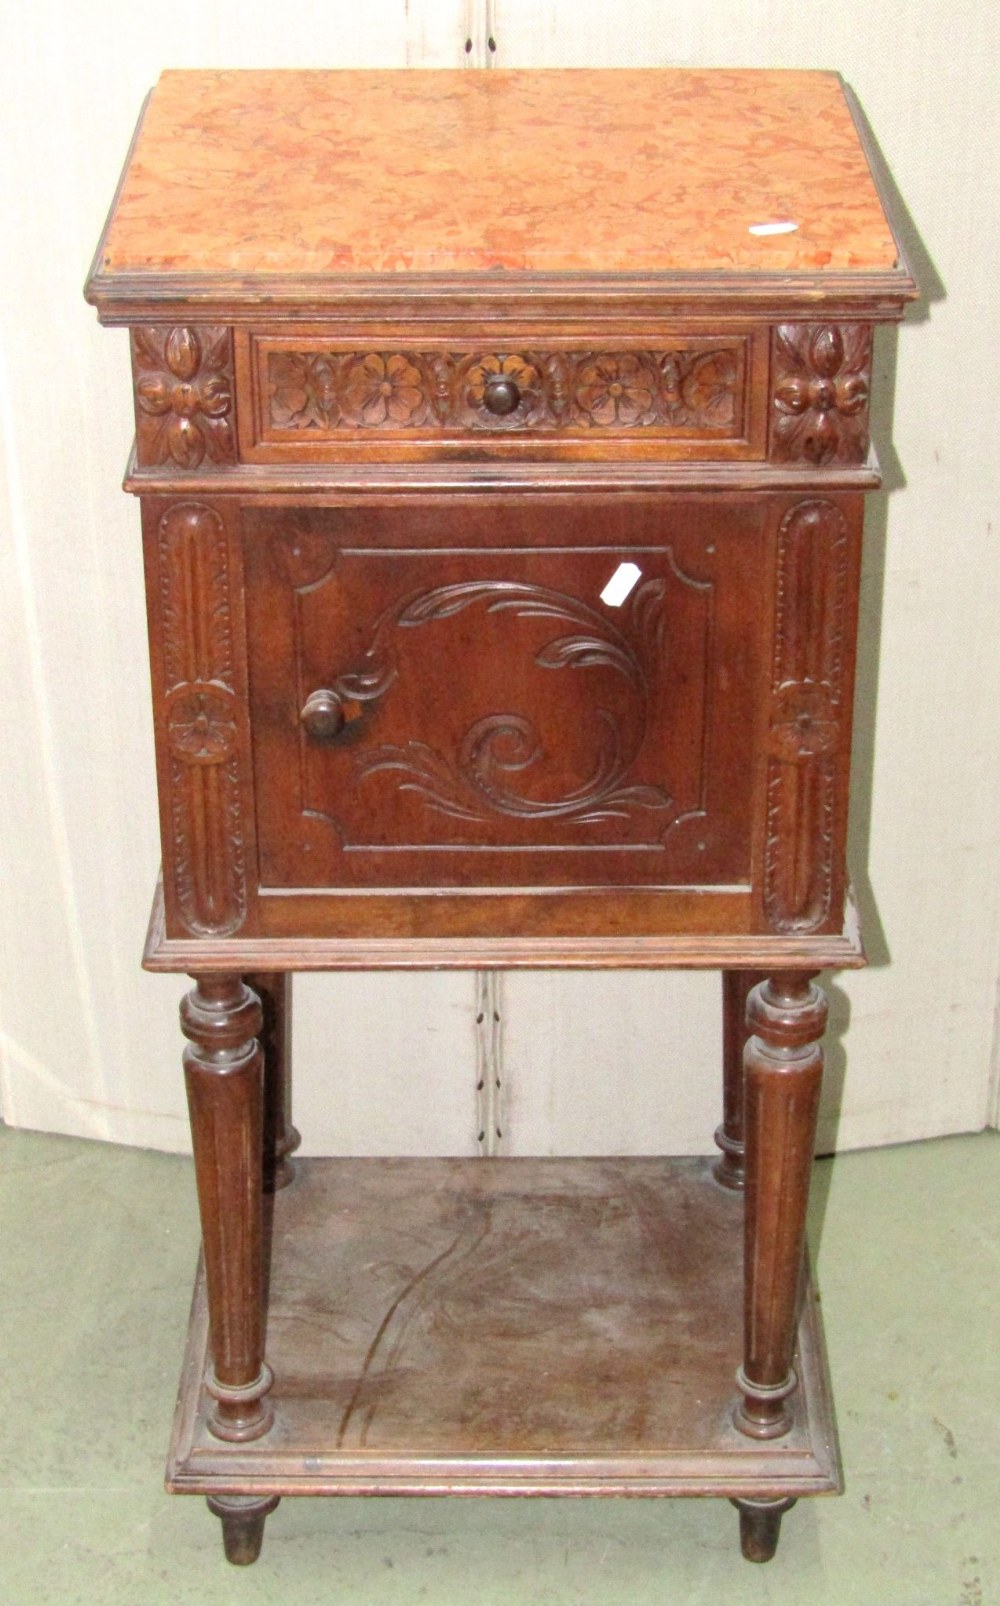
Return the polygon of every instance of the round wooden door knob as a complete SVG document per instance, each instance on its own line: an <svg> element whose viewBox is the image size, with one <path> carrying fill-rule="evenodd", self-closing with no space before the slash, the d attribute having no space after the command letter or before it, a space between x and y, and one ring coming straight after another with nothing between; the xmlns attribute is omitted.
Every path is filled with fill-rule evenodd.
<svg viewBox="0 0 1000 1606"><path fill-rule="evenodd" d="M495 374L487 377L483 398L485 407L496 416L506 416L515 411L519 404L521 397L517 383L507 375Z"/></svg>
<svg viewBox="0 0 1000 1606"><path fill-rule="evenodd" d="M334 692L328 689L320 688L311 693L301 710L300 719L308 735L315 740L330 740L339 734L344 724L344 712L341 698Z"/></svg>

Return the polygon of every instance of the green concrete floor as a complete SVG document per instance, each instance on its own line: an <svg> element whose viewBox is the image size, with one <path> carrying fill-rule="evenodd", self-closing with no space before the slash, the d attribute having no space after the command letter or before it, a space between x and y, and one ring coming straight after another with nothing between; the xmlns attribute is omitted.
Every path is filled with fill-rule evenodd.
<svg viewBox="0 0 1000 1606"><path fill-rule="evenodd" d="M222 1558L219 1526L200 1499L165 1497L161 1479L198 1239L190 1161L0 1128L0 1263L5 1304L0 1322L0 1601L9 1606L40 1602L186 1606L233 1602L336 1606L470 1606L695 1606L724 1599L728 1606L989 1606L1000 1601L1000 1476L996 1419L1000 1380L997 1259L1000 1240L999 1136L988 1133L842 1157L818 1167L812 1221L847 1479L845 1497L803 1502L786 1518L776 1561L756 1568L738 1556L736 1512L714 1501L286 1501L268 1521L261 1562L247 1570L229 1568Z"/></svg>

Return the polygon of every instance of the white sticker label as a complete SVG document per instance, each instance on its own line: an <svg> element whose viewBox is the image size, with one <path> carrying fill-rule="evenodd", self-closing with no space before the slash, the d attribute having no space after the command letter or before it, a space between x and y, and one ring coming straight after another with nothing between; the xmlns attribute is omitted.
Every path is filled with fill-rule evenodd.
<svg viewBox="0 0 1000 1606"><path fill-rule="evenodd" d="M788 234L797 230L799 226L795 221L775 221L749 225L748 232L755 236L762 237Z"/></svg>
<svg viewBox="0 0 1000 1606"><path fill-rule="evenodd" d="M618 607L625 601L641 576L641 569L633 562L623 562L617 568L601 593L601 600L610 607Z"/></svg>

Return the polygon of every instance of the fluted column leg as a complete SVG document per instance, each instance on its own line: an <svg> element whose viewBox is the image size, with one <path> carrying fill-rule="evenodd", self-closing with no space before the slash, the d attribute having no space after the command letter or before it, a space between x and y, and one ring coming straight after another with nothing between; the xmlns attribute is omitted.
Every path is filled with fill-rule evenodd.
<svg viewBox="0 0 1000 1606"><path fill-rule="evenodd" d="M295 1169L290 1157L300 1145L301 1137L292 1122L292 975L285 972L247 974L244 980L260 999L263 1016L260 1040L264 1055L264 1186L270 1191L277 1191L292 1182Z"/></svg>
<svg viewBox="0 0 1000 1606"><path fill-rule="evenodd" d="M207 1386L217 1402L207 1426L219 1438L235 1441L252 1440L269 1431L273 1414L265 1399L273 1378L263 1358L262 1146L262 1054L255 1036L262 1026L259 1000L236 974L194 976L196 987L181 1001L181 1026L189 1041L184 1061L193 1142L209 1311L213 1368Z"/></svg>
<svg viewBox="0 0 1000 1606"><path fill-rule="evenodd" d="M714 1168L715 1178L723 1185L736 1191L744 1188L744 1052L749 1030L746 1017L748 996L753 987L765 978L758 971L723 971L723 1120L715 1132L715 1143L723 1153Z"/></svg>
<svg viewBox="0 0 1000 1606"><path fill-rule="evenodd" d="M768 1439L787 1433L792 1421L788 1401L797 1384L791 1364L796 1340L798 1298L804 1249L806 1214L822 1074L822 1037L827 1015L826 1000L807 972L778 973L752 989L748 1005L748 1021L752 1034L745 1048L744 1107L746 1159L744 1327L744 1355L738 1378L743 1397L735 1411L736 1427L753 1438Z"/></svg>

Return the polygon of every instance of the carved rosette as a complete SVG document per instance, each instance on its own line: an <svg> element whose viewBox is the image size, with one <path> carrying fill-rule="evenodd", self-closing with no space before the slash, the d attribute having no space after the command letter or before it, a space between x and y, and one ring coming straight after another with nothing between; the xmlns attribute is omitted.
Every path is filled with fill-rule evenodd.
<svg viewBox="0 0 1000 1606"><path fill-rule="evenodd" d="M764 896L765 913L772 929L789 932L813 931L830 917L835 879L837 758L843 732L845 614L848 591L848 533L845 515L831 502L817 498L797 504L785 516L778 535L776 610L770 722Z"/></svg>
<svg viewBox="0 0 1000 1606"><path fill-rule="evenodd" d="M233 464L236 456L232 419L233 397L232 331L226 326L141 326L132 329L131 339L136 410L138 460L141 466L164 466L186 471L197 469L207 459L212 466Z"/></svg>
<svg viewBox="0 0 1000 1606"><path fill-rule="evenodd" d="M873 334L869 325L783 324L774 328L772 354L771 460L780 461L805 461L816 466L834 463L858 463L866 460L869 444L869 398Z"/></svg>
<svg viewBox="0 0 1000 1606"><path fill-rule="evenodd" d="M169 780L170 847L176 902L188 930L199 935L231 933L241 925L246 913L246 883L237 745L237 706L226 532L220 515L207 504L192 501L174 503L161 518L157 535L164 674L164 724Z"/></svg>
<svg viewBox="0 0 1000 1606"><path fill-rule="evenodd" d="M743 342L715 348L707 346L664 351L479 353L268 351L266 355L266 427L276 432L363 430L393 431L461 429L494 432L561 429L617 431L642 427L731 437L740 425ZM488 406L489 383L500 379L515 387L511 409L499 414Z"/></svg>

